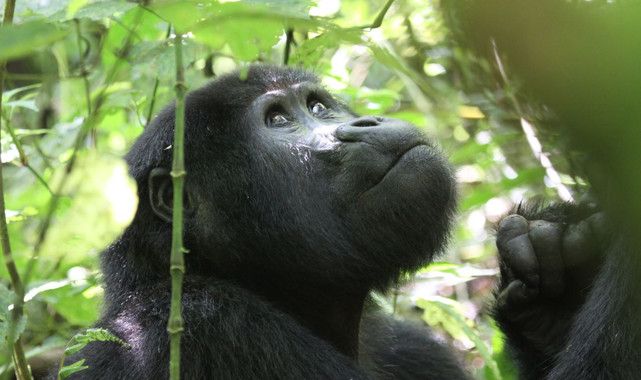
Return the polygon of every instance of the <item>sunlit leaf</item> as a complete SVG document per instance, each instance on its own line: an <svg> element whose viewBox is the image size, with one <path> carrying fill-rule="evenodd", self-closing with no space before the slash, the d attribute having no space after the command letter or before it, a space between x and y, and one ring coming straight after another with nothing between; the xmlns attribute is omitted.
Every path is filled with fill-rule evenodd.
<svg viewBox="0 0 641 380"><path fill-rule="evenodd" d="M29 54L41 48L46 47L55 42L67 36L68 30L65 26L58 24L53 24L42 21L33 21L24 24L5 26L0 26L0 61L15 58Z"/></svg>
<svg viewBox="0 0 641 380"><path fill-rule="evenodd" d="M95 20L117 16L128 11L137 5L133 2L121 0L119 1L105 1L93 2L82 7L74 14L74 18L85 18Z"/></svg>

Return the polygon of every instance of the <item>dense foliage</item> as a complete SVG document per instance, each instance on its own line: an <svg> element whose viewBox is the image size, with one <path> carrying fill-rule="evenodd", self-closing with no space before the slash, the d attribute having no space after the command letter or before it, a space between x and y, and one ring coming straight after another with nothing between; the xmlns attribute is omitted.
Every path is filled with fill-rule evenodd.
<svg viewBox="0 0 641 380"><path fill-rule="evenodd" d="M440 141L451 162L457 166L461 198L459 222L445 257L399 284L394 294L378 295L377 300L391 312L439 327L443 338L454 342L477 378L489 379L515 377L502 351L502 341L485 310L497 271L491 224L523 199L534 196L552 200L569 200L583 193L585 184L572 165L572 154L561 154L557 132L546 129L541 137L536 130L553 120L549 110L517 96L518 84L507 70L493 71L492 66L504 66L498 53L491 64L453 43L450 15L438 0L322 0L223 1L167 0L132 2L113 0L17 0L13 26L0 27L0 61L7 61L2 102L2 157L7 221L12 253L26 290L24 317L16 326L9 323L15 293L4 265L0 270L0 334L3 340L17 331L28 359L55 357L67 346L78 344L77 331L90 327L98 316L102 293L98 263L99 252L130 222L138 199L121 157L161 107L173 99L175 74L174 45L176 32L184 34L183 47L186 83L193 90L213 77L256 61L301 66L319 73L325 85L359 113L383 114L412 122ZM8 349L0 351L0 372L7 373L11 364ZM107 332L89 330L80 340L111 339Z"/></svg>

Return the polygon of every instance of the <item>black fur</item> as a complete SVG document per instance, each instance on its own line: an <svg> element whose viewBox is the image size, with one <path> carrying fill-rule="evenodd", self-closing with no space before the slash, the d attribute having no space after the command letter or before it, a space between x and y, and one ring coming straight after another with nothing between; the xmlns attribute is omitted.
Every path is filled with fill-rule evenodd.
<svg viewBox="0 0 641 380"><path fill-rule="evenodd" d="M186 111L186 201L185 239L187 268L183 296L182 379L356 379L373 378L424 379L458 379L467 377L447 349L432 339L425 328L408 325L373 311L362 313L369 291L386 288L402 271L413 270L430 261L444 244L456 201L452 172L436 148L413 127L397 120L357 116L325 92L312 74L292 69L252 66L245 81L236 73L227 75L188 95ZM106 303L98 326L107 328L132 346L128 349L106 342L93 342L65 363L84 358L89 368L72 376L76 379L162 379L168 376L168 339L166 328L170 300L169 257L171 226L164 214L171 198L168 175L154 176L152 169L170 169L175 107L166 108L136 142L127 157L132 176L137 180L140 203L134 221L102 257ZM285 123L267 125L265 120L278 111L287 119ZM318 100L328 109L313 115L309 108Z"/></svg>

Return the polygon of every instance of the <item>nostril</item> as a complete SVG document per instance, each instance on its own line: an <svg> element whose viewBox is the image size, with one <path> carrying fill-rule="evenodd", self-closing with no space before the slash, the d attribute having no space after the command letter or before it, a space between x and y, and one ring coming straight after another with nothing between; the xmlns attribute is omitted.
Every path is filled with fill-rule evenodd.
<svg viewBox="0 0 641 380"><path fill-rule="evenodd" d="M350 123L351 126L362 127L368 127L375 126L379 125L379 118L371 117L367 116L369 117L361 117L355 120Z"/></svg>

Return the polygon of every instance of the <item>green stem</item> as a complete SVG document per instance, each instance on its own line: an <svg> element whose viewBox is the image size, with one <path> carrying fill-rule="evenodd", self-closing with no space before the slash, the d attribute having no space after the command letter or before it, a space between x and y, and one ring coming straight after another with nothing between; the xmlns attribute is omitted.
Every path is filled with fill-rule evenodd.
<svg viewBox="0 0 641 380"><path fill-rule="evenodd" d="M172 242L170 259L171 291L171 302L169 319L167 329L170 340L170 356L169 371L171 380L180 380L180 348L181 334L183 330L182 307L182 288L185 269L184 261L183 234L183 189L186 172L184 166L184 132L185 98L186 88L184 80L184 74L182 54L182 37L181 33L176 33L175 41L176 77L175 91L176 95L175 125L173 147L173 161L171 175L173 182Z"/></svg>
<svg viewBox="0 0 641 380"><path fill-rule="evenodd" d="M370 27L372 29L378 28L381 26L386 14L394 1L395 0L388 0L383 7Z"/></svg>
<svg viewBox="0 0 641 380"><path fill-rule="evenodd" d="M5 212L6 212L3 181L2 164L0 161L0 242L6 267L9 274L12 286L16 296L13 309L11 315L12 319L8 335L8 343L12 352L12 356L15 366L15 372L17 380L24 380L33 379L23 349L20 334L14 342L14 336L16 332L16 326L22 317L23 313L22 302L25 293L24 286L19 274L12 254ZM6 0L3 21L3 26L9 25L13 22L13 18L15 7L15 0ZM0 62L0 115L2 114L2 100L1 95L4 90L4 83L6 68L6 61ZM0 116L0 137L1 139L1 129L2 119Z"/></svg>

